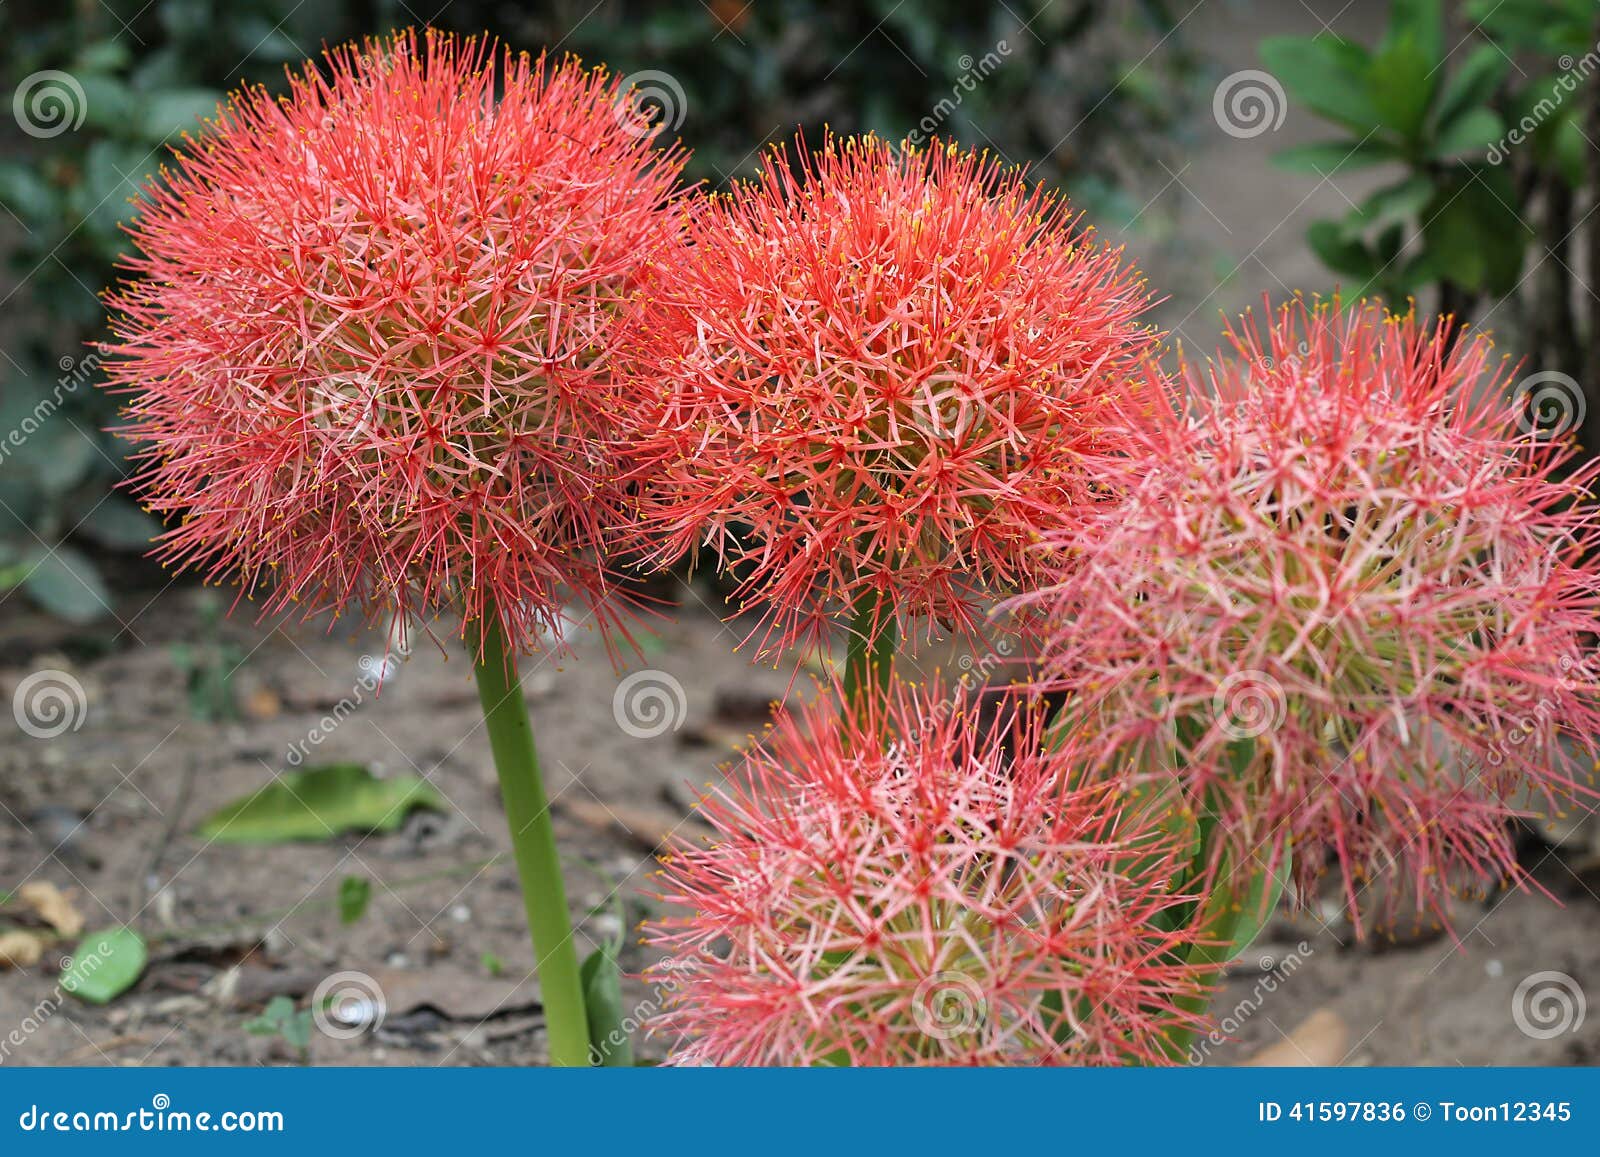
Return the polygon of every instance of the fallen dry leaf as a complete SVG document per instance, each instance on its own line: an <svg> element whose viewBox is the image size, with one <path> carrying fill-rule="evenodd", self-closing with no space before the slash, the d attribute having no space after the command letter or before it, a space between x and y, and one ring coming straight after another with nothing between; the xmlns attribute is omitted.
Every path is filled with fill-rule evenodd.
<svg viewBox="0 0 1600 1157"><path fill-rule="evenodd" d="M1347 1056L1349 1032L1344 1022L1333 1010L1324 1008L1317 1011L1298 1025L1283 1039L1260 1050L1246 1064L1252 1067L1329 1067L1339 1065Z"/></svg>
<svg viewBox="0 0 1600 1157"><path fill-rule="evenodd" d="M661 809L609 803L569 796L556 801L555 809L585 826L601 832L608 832L626 839L643 851L655 851L664 847L673 839L691 840L712 830L697 818L680 816Z"/></svg>
<svg viewBox="0 0 1600 1157"><path fill-rule="evenodd" d="M42 956L45 945L43 938L32 932L21 930L0 931L0 967L26 968L38 963Z"/></svg>
<svg viewBox="0 0 1600 1157"><path fill-rule="evenodd" d="M72 902L71 897L48 881L32 881L21 886L16 893L17 898L33 909L38 916L49 924L64 938L71 939L81 934L85 925L84 918Z"/></svg>

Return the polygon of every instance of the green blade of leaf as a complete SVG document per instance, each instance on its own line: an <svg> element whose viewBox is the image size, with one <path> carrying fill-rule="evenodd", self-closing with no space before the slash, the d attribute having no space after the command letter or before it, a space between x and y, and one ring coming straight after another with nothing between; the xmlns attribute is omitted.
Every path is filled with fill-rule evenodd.
<svg viewBox="0 0 1600 1157"><path fill-rule="evenodd" d="M109 612L111 596L93 563L79 551L69 546L57 546L52 552L38 546L25 553L22 562L27 572L22 584L29 596L45 610L69 622L84 623L92 621Z"/></svg>
<svg viewBox="0 0 1600 1157"><path fill-rule="evenodd" d="M99 501L77 526L77 532L105 547L123 550L144 550L161 530L161 524L131 501L118 495L110 495Z"/></svg>
<svg viewBox="0 0 1600 1157"><path fill-rule="evenodd" d="M1262 40L1259 52L1268 69L1288 90L1293 97L1321 116L1364 132L1377 128L1380 118L1367 93L1363 75L1370 58L1360 46L1336 37L1324 36L1318 38L1278 37Z"/></svg>
<svg viewBox="0 0 1600 1157"><path fill-rule="evenodd" d="M210 814L197 829L199 836L220 842L266 844L308 840L326 840L350 831L389 832L397 829L412 810L419 807L444 810L444 798L425 779L409 774L379 780L361 764L343 763L312 767L282 774L273 783Z"/></svg>
<svg viewBox="0 0 1600 1157"><path fill-rule="evenodd" d="M1296 146L1280 151L1272 156L1273 163L1281 168L1299 172L1313 172L1319 175L1333 175L1343 170L1351 170L1396 160L1400 157L1400 150L1388 142L1375 138L1364 141L1329 141Z"/></svg>
<svg viewBox="0 0 1600 1157"><path fill-rule="evenodd" d="M632 1067L634 1062L630 1037L624 1025L625 1016L620 981L620 968L610 945L602 945L585 959L580 968L591 1042L591 1056L603 1067Z"/></svg>
<svg viewBox="0 0 1600 1157"><path fill-rule="evenodd" d="M1418 141L1436 92L1438 74L1431 71L1423 50L1408 37L1396 42L1372 60L1366 79L1367 93L1384 126L1406 141Z"/></svg>
<svg viewBox="0 0 1600 1157"><path fill-rule="evenodd" d="M92 1004L105 1004L131 987L143 973L147 960L147 948L144 939L130 928L121 927L85 935L80 941L69 965L65 963L59 980L62 990L79 999Z"/></svg>
<svg viewBox="0 0 1600 1157"><path fill-rule="evenodd" d="M371 881L364 877L351 875L344 877L341 881L338 893L338 906L341 923L348 925L358 922L365 913L369 905L372 893Z"/></svg>
<svg viewBox="0 0 1600 1157"><path fill-rule="evenodd" d="M1442 132L1457 117L1488 102L1503 81L1510 67L1510 62L1499 49L1491 45L1483 45L1471 52L1461 66L1453 71L1443 88L1437 110L1437 120Z"/></svg>
<svg viewBox="0 0 1600 1157"><path fill-rule="evenodd" d="M1430 154L1437 159L1449 159L1467 155L1477 156L1502 139L1505 134L1505 126L1497 114L1487 108L1477 108L1458 116L1442 129L1430 146Z"/></svg>
<svg viewBox="0 0 1600 1157"><path fill-rule="evenodd" d="M1347 239L1339 223L1331 221L1317 221L1306 230L1307 242L1318 257L1330 270L1343 276L1368 279L1376 273L1378 266L1372 254L1361 242Z"/></svg>

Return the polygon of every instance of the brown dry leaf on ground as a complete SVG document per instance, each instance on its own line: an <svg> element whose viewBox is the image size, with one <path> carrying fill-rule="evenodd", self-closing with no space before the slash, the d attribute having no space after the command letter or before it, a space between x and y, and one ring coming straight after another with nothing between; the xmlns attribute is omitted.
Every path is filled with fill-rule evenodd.
<svg viewBox="0 0 1600 1157"><path fill-rule="evenodd" d="M1251 1067L1330 1067L1339 1065L1347 1055L1349 1031L1345 1023L1332 1009L1323 1008L1317 1011L1298 1025L1283 1039L1260 1050L1246 1064Z"/></svg>
<svg viewBox="0 0 1600 1157"><path fill-rule="evenodd" d="M38 916L53 927L62 938L72 939L81 934L85 925L84 918L72 902L71 894L63 892L53 884L46 881L34 881L22 885L16 892L17 898L32 908Z"/></svg>
<svg viewBox="0 0 1600 1157"><path fill-rule="evenodd" d="M45 945L43 938L32 932L21 930L0 931L0 968L26 968L38 963L42 956Z"/></svg>

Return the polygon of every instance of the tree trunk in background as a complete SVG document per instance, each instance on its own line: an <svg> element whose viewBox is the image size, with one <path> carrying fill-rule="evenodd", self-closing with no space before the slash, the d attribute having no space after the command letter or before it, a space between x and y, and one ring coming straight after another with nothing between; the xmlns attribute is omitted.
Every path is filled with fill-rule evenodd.
<svg viewBox="0 0 1600 1157"><path fill-rule="evenodd" d="M1540 221L1541 258L1531 321L1533 370L1557 370L1579 380L1586 374L1585 351L1579 335L1573 297L1573 231L1575 199L1574 191L1559 173L1551 172L1545 175L1543 193L1543 214Z"/></svg>

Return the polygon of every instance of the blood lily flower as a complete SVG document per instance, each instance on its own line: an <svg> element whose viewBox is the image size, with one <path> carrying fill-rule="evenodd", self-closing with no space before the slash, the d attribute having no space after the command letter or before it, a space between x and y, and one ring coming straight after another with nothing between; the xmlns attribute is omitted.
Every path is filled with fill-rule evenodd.
<svg viewBox="0 0 1600 1157"><path fill-rule="evenodd" d="M619 388L604 353L647 258L669 232L667 205L682 157L658 150L622 108L617 80L602 72L499 52L489 43L408 33L328 53L325 69L291 77L287 97L244 91L147 194L132 227L131 279L109 300L116 340L105 346L110 382L130 392L128 436L140 443L138 489L153 511L179 520L160 543L160 557L264 595L266 609L428 611L451 602L471 624L495 606L518 644L559 627L563 597L581 599L606 623L615 619L607 570L595 550L605 542L616 468L606 451Z"/></svg>
<svg viewBox="0 0 1600 1157"><path fill-rule="evenodd" d="M647 939L668 954L647 976L669 1000L653 1031L680 1039L677 1062L725 1065L1115 1064L1163 1061L1168 1035L1200 1023L1185 1003L1202 995L1196 969L1181 961L1194 933L1163 931L1185 899L1170 885L1179 869L1170 840L1149 810L1130 810L1111 785L1063 790L1071 745L1041 752L1039 719L1013 711L983 730L950 699L897 688L847 705L841 717L823 700L784 718L704 811L718 834L711 845L675 851L664 860L659 898L693 910L647 928Z"/></svg>
<svg viewBox="0 0 1600 1157"><path fill-rule="evenodd" d="M604 554L616 517L617 470L609 442L626 387L606 362L610 341L652 252L671 235L670 199L682 157L659 150L613 79L570 62L531 61L483 42L409 33L328 53L323 72L308 64L284 98L244 91L147 194L132 228L135 276L111 298L115 340L105 346L110 382L130 393L128 435L140 443L138 488L153 511L179 519L158 548L163 559L263 594L266 609L458 614L470 646L531 926L554 1064L587 1064L591 1036L554 839L515 657L561 623L563 601L576 596L606 625L619 619Z"/></svg>
<svg viewBox="0 0 1600 1157"><path fill-rule="evenodd" d="M667 559L709 545L741 584L734 600L765 611L761 652L824 639L836 607L852 609L855 636L869 647L919 617L927 634L939 618L970 629L977 600L1028 585L1046 560L1035 544L1095 501L1100 460L1117 451L1135 366L1156 340L1138 320L1150 301L1142 283L1059 202L993 160L942 146L920 151L869 138L833 139L791 168L781 151L768 156L758 180L702 202L691 216L688 248L662 263L626 355L633 373L664 383L654 406L640 413L649 479L639 513Z"/></svg>
<svg viewBox="0 0 1600 1157"><path fill-rule="evenodd" d="M1560 808L1585 787L1592 750L1579 768L1563 751L1600 731L1592 641L1600 631L1600 585L1582 559L1594 545L1593 466L1573 468L1571 448L1533 430L1502 369L1490 369L1488 343L1364 305L1348 312L1293 303L1265 333L1249 321L1231 335L1238 355L1192 383L1186 410L1147 427L1127 467L1111 480L1127 497L1089 528L1057 544L1078 554L1078 567L1061 586L1029 601L1053 615L1044 682L1071 695L1084 726L1102 736L1099 764L1172 790L1210 834L1219 866L1234 876L1280 871L1291 858L1303 901L1330 863L1336 865L1353 914L1370 877L1392 869L1421 916L1443 916L1451 888L1477 888L1518 875L1507 822L1520 798Z"/></svg>

